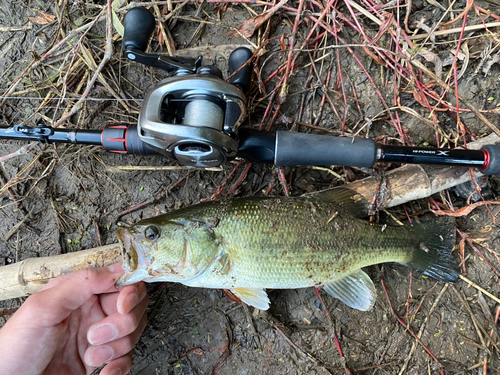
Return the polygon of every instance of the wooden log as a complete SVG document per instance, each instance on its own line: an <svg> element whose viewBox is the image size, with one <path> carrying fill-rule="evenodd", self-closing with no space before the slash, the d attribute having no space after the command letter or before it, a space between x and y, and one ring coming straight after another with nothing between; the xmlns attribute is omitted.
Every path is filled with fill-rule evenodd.
<svg viewBox="0 0 500 375"><path fill-rule="evenodd" d="M119 244L113 244L92 249L48 257L34 258L30 258L14 264L0 267L0 300L4 300L14 298L26 296L34 293L42 289L45 284L55 277L75 271L90 267L101 267L110 265L121 261L121 254Z"/></svg>
<svg viewBox="0 0 500 375"><path fill-rule="evenodd" d="M114 244L88 250L49 257L27 259L18 263L0 267L0 300L8 299L26 296L41 290L51 279L63 274L79 270L88 267L100 267L112 264L121 260L119 244ZM406 165L386 173L385 178L389 189L384 202L385 207L391 207L410 201L427 197L438 192L455 186L470 180L471 176L469 168L460 168L437 166ZM347 186L365 198L366 202L371 203L381 181L380 177L373 176L352 183ZM485 144L500 144L500 138L494 134L469 144L469 149L479 149ZM476 169L473 173L477 176L482 175Z"/></svg>

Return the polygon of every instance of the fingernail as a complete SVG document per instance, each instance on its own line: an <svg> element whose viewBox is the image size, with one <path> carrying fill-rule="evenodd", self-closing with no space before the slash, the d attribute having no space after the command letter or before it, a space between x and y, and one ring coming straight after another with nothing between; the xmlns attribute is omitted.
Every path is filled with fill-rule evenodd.
<svg viewBox="0 0 500 375"><path fill-rule="evenodd" d="M138 303L139 299L136 293L134 292L133 292L123 299L123 301L121 305L121 310L122 314L126 314L130 312Z"/></svg>
<svg viewBox="0 0 500 375"><path fill-rule="evenodd" d="M121 369L119 368L114 368L107 374L112 375L122 375Z"/></svg>
<svg viewBox="0 0 500 375"><path fill-rule="evenodd" d="M108 270L112 273L116 273L123 272L123 267L122 269L121 264L113 264L109 266L108 265Z"/></svg>
<svg viewBox="0 0 500 375"><path fill-rule="evenodd" d="M88 338L89 342L93 345L99 345L110 341L118 337L119 332L116 326L112 324L106 323L105 324L99 325L92 329L89 333Z"/></svg>
<svg viewBox="0 0 500 375"><path fill-rule="evenodd" d="M98 366L104 363L108 362L113 358L114 354L114 352L112 348L108 346L100 346L93 348L89 349L90 351L89 355L88 356L90 361L89 365L94 366Z"/></svg>

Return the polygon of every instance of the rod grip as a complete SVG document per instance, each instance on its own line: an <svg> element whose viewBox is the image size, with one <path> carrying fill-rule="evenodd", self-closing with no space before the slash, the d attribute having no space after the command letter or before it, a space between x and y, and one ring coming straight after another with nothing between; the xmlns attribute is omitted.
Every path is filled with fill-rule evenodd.
<svg viewBox="0 0 500 375"><path fill-rule="evenodd" d="M500 146L494 145L487 145L480 148L485 154L485 164L483 168L481 168L481 172L485 175L500 175Z"/></svg>
<svg viewBox="0 0 500 375"><path fill-rule="evenodd" d="M125 51L132 49L136 49L144 52L147 48L149 40L155 29L155 19L152 13L145 8L137 7L127 12L123 20L124 34L122 43Z"/></svg>
<svg viewBox="0 0 500 375"><path fill-rule="evenodd" d="M336 165L356 167L369 167L373 166L376 160L376 155L377 149L375 141L369 139L359 138L339 137L283 131L277 131L276 136L275 165L282 166L315 165Z"/></svg>

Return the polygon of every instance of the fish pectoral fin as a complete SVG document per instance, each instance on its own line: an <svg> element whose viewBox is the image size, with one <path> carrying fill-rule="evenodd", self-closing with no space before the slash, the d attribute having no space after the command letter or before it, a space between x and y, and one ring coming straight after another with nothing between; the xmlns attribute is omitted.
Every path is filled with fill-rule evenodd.
<svg viewBox="0 0 500 375"><path fill-rule="evenodd" d="M258 309L263 310L268 310L270 303L267 293L264 289L254 288L234 288L230 291L239 298L243 302Z"/></svg>
<svg viewBox="0 0 500 375"><path fill-rule="evenodd" d="M373 306L376 299L376 290L372 281L366 273L359 269L358 271L348 276L336 281L324 285L324 289L327 293L343 302L350 307L363 311L369 311Z"/></svg>

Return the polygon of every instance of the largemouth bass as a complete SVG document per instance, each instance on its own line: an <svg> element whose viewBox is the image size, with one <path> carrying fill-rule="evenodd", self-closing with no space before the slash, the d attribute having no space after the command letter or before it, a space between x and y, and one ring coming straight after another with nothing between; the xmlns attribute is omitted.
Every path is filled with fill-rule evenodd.
<svg viewBox="0 0 500 375"><path fill-rule="evenodd" d="M375 302L376 292L373 282L360 268L384 262L398 262L443 282L455 282L458 277L457 265L451 254L455 241L455 218L444 217L420 224L397 227L375 224L358 218L365 207L350 189L338 188L334 197L330 194L326 198L286 198L252 197L202 203L139 222L131 227L118 230L117 235L121 244L125 272L117 285L127 285L143 280L147 282L168 281L196 287L229 289L244 302L259 309L269 309L269 301L265 288L288 289L321 286L328 293L356 309L369 310Z"/></svg>

